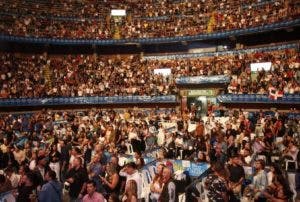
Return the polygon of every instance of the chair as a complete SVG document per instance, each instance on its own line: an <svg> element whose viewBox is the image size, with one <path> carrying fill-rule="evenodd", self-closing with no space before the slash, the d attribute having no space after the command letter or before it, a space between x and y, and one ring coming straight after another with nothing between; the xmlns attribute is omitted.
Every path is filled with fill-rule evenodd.
<svg viewBox="0 0 300 202"><path fill-rule="evenodd" d="M144 169L142 171L142 175L144 179L145 181L146 179L146 184L149 185L150 185L150 184L152 180L151 176L148 170Z"/></svg>
<svg viewBox="0 0 300 202"><path fill-rule="evenodd" d="M296 171L298 169L298 165L297 161L293 160L286 160L285 163L285 169L286 171L289 170L289 165L292 165L290 164L294 165L294 169L293 170L295 169Z"/></svg>
<svg viewBox="0 0 300 202"><path fill-rule="evenodd" d="M147 170L143 170L141 171L143 172L139 173L141 178L142 178L142 198L146 199L145 200L145 202L148 202L149 201L150 187L151 180L149 180L147 172L148 172Z"/></svg>
<svg viewBox="0 0 300 202"><path fill-rule="evenodd" d="M185 193L181 194L178 196L178 201L181 202L185 202L186 200Z"/></svg>
<svg viewBox="0 0 300 202"><path fill-rule="evenodd" d="M127 150L126 154L131 155L135 154L134 153L132 145L129 143L126 144Z"/></svg>
<svg viewBox="0 0 300 202"><path fill-rule="evenodd" d="M155 166L151 165L148 167L148 170L150 174L152 179L153 179L156 173L156 171L154 170L156 170Z"/></svg>
<svg viewBox="0 0 300 202"><path fill-rule="evenodd" d="M256 160L260 160L258 159L264 160L265 163L266 161L266 156L264 155L258 155L256 158Z"/></svg>
<svg viewBox="0 0 300 202"><path fill-rule="evenodd" d="M293 200L291 200L295 202L296 200L297 195L296 186L296 174L294 173L289 173L287 174L288 176L288 180L291 191L295 194L293 194Z"/></svg>
<svg viewBox="0 0 300 202"><path fill-rule="evenodd" d="M119 166L124 166L126 162L127 158L125 157L120 157L118 162Z"/></svg>
<svg viewBox="0 0 300 202"><path fill-rule="evenodd" d="M271 156L271 162L273 163L277 161L279 161L279 156Z"/></svg>

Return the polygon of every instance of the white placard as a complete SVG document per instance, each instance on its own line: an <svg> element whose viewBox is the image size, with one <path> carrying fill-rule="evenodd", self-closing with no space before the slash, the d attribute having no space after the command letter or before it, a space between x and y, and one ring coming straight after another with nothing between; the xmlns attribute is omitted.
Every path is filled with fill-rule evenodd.
<svg viewBox="0 0 300 202"><path fill-rule="evenodd" d="M250 64L251 72L255 72L263 70L268 71L272 70L271 69L271 67L272 63L270 62L264 62L260 63L252 63Z"/></svg>
<svg viewBox="0 0 300 202"><path fill-rule="evenodd" d="M112 9L111 12L111 16L126 16L126 10L122 9Z"/></svg>
<svg viewBox="0 0 300 202"><path fill-rule="evenodd" d="M169 68L162 68L160 69L154 69L154 74L162 74L164 76L169 76L171 73L171 69Z"/></svg>

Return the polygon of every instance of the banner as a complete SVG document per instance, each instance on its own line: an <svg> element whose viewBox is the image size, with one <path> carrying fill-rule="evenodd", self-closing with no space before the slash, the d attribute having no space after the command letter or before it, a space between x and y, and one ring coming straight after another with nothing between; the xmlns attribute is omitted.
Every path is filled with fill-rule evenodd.
<svg viewBox="0 0 300 202"><path fill-rule="evenodd" d="M177 86L179 84L183 85L194 84L226 84L230 82L230 77L225 75L216 75L214 76L201 76L187 77L183 77L177 78L175 82L176 82Z"/></svg>

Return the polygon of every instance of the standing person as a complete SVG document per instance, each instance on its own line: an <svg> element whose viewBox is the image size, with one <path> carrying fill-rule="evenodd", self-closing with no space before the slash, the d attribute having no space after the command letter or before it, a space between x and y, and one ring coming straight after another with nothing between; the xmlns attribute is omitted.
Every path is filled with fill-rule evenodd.
<svg viewBox="0 0 300 202"><path fill-rule="evenodd" d="M163 169L162 180L164 184L164 185L159 198L159 202L177 202L178 200L177 196L175 183L173 182L172 175L172 170L168 167L164 167Z"/></svg>
<svg viewBox="0 0 300 202"><path fill-rule="evenodd" d="M153 201L158 201L159 198L162 191L163 185L163 170L165 166L164 164L159 164L157 167L157 172L154 178L153 179L152 183L150 184L150 188L151 192L150 195L150 199Z"/></svg>
<svg viewBox="0 0 300 202"><path fill-rule="evenodd" d="M142 197L142 179L137 169L137 167L135 163L133 162L129 162L131 163L126 164L124 168L119 172L120 176L126 177L126 185L127 187L127 183L131 180L134 180L136 182L137 186L137 195L138 199L141 199Z"/></svg>
<svg viewBox="0 0 300 202"><path fill-rule="evenodd" d="M227 180L226 182L227 176L226 171L223 164L219 162L216 162L212 167L213 173L208 176L205 182L205 185L208 190L207 197L208 195L209 201L218 202L228 202L228 195L227 193L228 189L227 184Z"/></svg>
<svg viewBox="0 0 300 202"><path fill-rule="evenodd" d="M73 161L73 165L69 170L66 175L66 180L69 184L70 182L70 189L69 191L70 201L79 201L83 196L85 189L86 185L86 181L88 180L87 170L82 167L82 158L80 157L75 157Z"/></svg>
<svg viewBox="0 0 300 202"><path fill-rule="evenodd" d="M66 143L68 142L65 140L61 140L59 146L60 144L60 150L61 154L60 158L61 170L61 176L60 174L61 181L64 181L65 179L65 175L68 168L70 158L70 154L69 153L72 147L70 143Z"/></svg>
<svg viewBox="0 0 300 202"><path fill-rule="evenodd" d="M241 162L239 157L236 153L231 159L230 165L229 163L227 167L229 174L229 188L233 194L230 198L231 201L237 201L237 200L235 196L239 196L241 193L242 183L245 178L245 174L244 169L240 164L240 162Z"/></svg>
<svg viewBox="0 0 300 202"><path fill-rule="evenodd" d="M34 173L30 172L23 175L19 187L18 185L17 193L16 202L31 202L30 197L35 189L36 188L34 184L34 177L35 177Z"/></svg>
<svg viewBox="0 0 300 202"><path fill-rule="evenodd" d="M47 156L39 156L37 159L37 164L34 170L33 170L36 175L36 182L38 186L41 186L46 183L45 179L45 175L50 169L47 164L46 157Z"/></svg>
<svg viewBox="0 0 300 202"><path fill-rule="evenodd" d="M112 193L118 194L119 193L120 185L119 175L117 169L115 165L111 163L108 163L106 169L106 176L105 178L100 176L101 179L104 186L105 191L109 196Z"/></svg>
<svg viewBox="0 0 300 202"><path fill-rule="evenodd" d="M265 166L265 162L262 160L260 159L255 162L255 166L256 172L253 178L253 184L255 195L255 201L258 202L262 202L266 201L266 199L261 193L267 186L268 181L267 180L267 175L264 170Z"/></svg>
<svg viewBox="0 0 300 202"><path fill-rule="evenodd" d="M98 154L95 154L92 159L92 160L88 166L87 167L87 168L89 179L93 180L96 184L96 190L100 192L103 192L103 186L100 181L99 176L103 176L104 175L101 163L100 162L100 158Z"/></svg>
<svg viewBox="0 0 300 202"><path fill-rule="evenodd" d="M103 202L105 201L103 196L102 194L97 192L96 189L96 183L92 180L90 180L86 182L86 187L87 193L83 198L83 202Z"/></svg>
<svg viewBox="0 0 300 202"><path fill-rule="evenodd" d="M137 184L135 180L130 180L126 183L125 192L122 198L122 202L136 202L138 201L137 196Z"/></svg>
<svg viewBox="0 0 300 202"><path fill-rule="evenodd" d="M46 173L45 177L45 181L46 179L47 183L43 185L41 190L38 193L38 200L42 202L58 202L62 201L62 186L60 182L58 181L57 180L56 176L56 172L52 170L50 170Z"/></svg>
<svg viewBox="0 0 300 202"><path fill-rule="evenodd" d="M60 180L60 154L57 149L57 145L55 144L54 144L51 146L51 150L49 156L50 164L49 162L49 167L54 171L55 171L57 179Z"/></svg>

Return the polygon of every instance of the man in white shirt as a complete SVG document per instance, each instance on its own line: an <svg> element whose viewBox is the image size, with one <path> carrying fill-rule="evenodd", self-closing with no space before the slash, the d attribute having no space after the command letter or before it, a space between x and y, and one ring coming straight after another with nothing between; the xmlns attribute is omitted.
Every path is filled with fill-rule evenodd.
<svg viewBox="0 0 300 202"><path fill-rule="evenodd" d="M133 162L130 162L124 166L124 168L119 172L120 176L126 177L126 185L128 181L133 180L137 183L137 198L140 199L142 198L142 179L137 169L137 167L135 163Z"/></svg>

